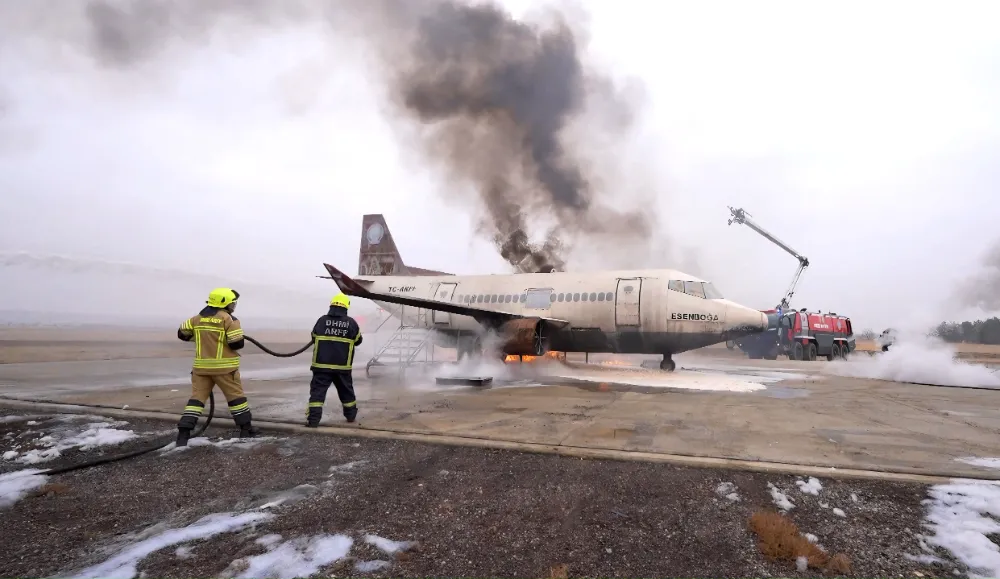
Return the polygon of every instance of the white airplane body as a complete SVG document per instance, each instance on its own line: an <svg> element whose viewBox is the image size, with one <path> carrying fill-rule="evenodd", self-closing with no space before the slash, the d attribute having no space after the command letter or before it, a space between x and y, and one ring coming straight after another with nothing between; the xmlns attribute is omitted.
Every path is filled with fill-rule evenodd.
<svg viewBox="0 0 1000 579"><path fill-rule="evenodd" d="M586 272L562 272L460 276L405 266L381 215L365 215L363 221L359 276L351 279L329 264L323 264L343 293L371 300L408 325L435 331L438 344L459 348L459 355L480 352L484 330L496 330L501 337L503 355L543 355L546 351L637 354L663 354L662 368L673 370L672 355L767 330L769 320L767 314L723 298L710 282L674 269L653 269Z"/></svg>

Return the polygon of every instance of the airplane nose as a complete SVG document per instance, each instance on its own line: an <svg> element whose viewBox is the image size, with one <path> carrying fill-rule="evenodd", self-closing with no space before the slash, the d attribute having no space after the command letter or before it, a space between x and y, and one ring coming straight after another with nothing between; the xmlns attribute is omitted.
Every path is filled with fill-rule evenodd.
<svg viewBox="0 0 1000 579"><path fill-rule="evenodd" d="M769 328L769 323L768 316L761 311L742 306L735 304L730 304L727 309L725 321L726 332L729 339L745 336L765 331Z"/></svg>

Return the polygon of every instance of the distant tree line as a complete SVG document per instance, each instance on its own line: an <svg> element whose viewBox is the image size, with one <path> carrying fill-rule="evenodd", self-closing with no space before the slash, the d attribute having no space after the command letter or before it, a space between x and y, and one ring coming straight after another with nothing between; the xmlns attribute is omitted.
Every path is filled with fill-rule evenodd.
<svg viewBox="0 0 1000 579"><path fill-rule="evenodd" d="M955 322L943 322L937 326L932 334L946 342L955 343L971 343L993 345L1000 345L1000 318L994 317L985 320L967 321L959 323Z"/></svg>

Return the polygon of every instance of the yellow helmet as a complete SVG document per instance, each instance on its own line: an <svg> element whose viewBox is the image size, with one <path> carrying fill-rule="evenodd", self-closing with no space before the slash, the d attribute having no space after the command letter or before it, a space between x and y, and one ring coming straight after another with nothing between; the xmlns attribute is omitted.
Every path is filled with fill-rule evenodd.
<svg viewBox="0 0 1000 579"><path fill-rule="evenodd" d="M342 307L346 309L350 308L350 301L348 296L343 293L340 293L333 297L330 303L331 306Z"/></svg>
<svg viewBox="0 0 1000 579"><path fill-rule="evenodd" d="M234 302L239 298L239 293L230 288L216 288L210 292L208 299L206 302L210 307L224 308Z"/></svg>

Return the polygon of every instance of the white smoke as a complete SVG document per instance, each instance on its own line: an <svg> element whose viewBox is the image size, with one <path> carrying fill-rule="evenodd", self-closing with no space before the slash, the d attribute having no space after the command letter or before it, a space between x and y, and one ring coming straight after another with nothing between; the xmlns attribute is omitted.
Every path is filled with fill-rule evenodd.
<svg viewBox="0 0 1000 579"><path fill-rule="evenodd" d="M1000 388L1000 375L982 365L966 363L956 359L956 349L939 339L915 331L907 331L897 334L897 339L888 352L868 356L861 352L855 352L850 359L824 364L822 372L841 376L948 386L968 386Z"/></svg>

